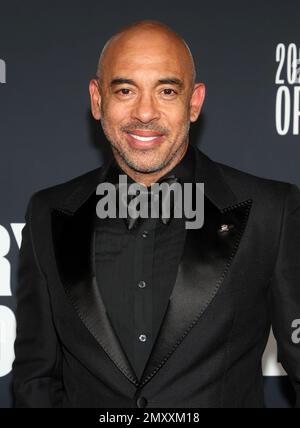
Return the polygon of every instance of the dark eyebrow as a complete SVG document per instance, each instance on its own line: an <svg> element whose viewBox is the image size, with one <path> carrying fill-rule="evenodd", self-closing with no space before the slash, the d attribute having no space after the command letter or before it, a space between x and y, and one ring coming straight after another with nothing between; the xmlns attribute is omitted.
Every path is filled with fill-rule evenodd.
<svg viewBox="0 0 300 428"><path fill-rule="evenodd" d="M181 79L174 77L165 77L167 78L160 79L158 80L158 84L167 84L176 85L180 88L184 87L183 86L183 82ZM115 85L124 84L136 85L136 83L131 79L119 77L118 77L111 80L110 85L111 87Z"/></svg>
<svg viewBox="0 0 300 428"><path fill-rule="evenodd" d="M168 78L160 79L158 80L159 84L171 84L176 85L180 88L184 87L183 86L183 82L182 80L175 77L166 77Z"/></svg>
<svg viewBox="0 0 300 428"><path fill-rule="evenodd" d="M131 79L124 78L118 77L119 78L115 78L111 80L110 85L111 87L115 85L122 84L128 84L135 85L135 82Z"/></svg>

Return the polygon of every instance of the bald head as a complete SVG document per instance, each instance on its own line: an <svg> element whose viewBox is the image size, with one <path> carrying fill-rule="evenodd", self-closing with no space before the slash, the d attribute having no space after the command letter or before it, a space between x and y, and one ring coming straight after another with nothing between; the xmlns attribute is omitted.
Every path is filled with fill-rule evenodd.
<svg viewBox="0 0 300 428"><path fill-rule="evenodd" d="M125 45L140 46L144 46L146 52L147 46L149 49L149 54L151 54L150 49L153 46L158 46L162 49L171 49L175 56L179 58L183 65L192 89L196 80L196 72L193 57L187 44L184 39L168 26L158 21L150 20L145 20L132 23L122 28L109 39L105 44L99 58L96 74L101 86L103 83L103 79L105 72L110 66L111 63L122 50Z"/></svg>

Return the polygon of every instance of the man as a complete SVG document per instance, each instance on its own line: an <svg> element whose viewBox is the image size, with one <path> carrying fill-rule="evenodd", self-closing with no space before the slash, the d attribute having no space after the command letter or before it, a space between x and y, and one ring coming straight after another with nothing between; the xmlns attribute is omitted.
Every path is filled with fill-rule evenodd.
<svg viewBox="0 0 300 428"><path fill-rule="evenodd" d="M107 42L100 56L97 77L89 82L93 118L100 121L113 153L112 159L101 167L65 183L36 193L29 202L20 255L17 319L13 384L17 407L197 407L264 407L261 361L272 324L279 348L279 358L293 382L297 395L296 407L300 407L300 348L292 339L294 321L300 318L300 192L296 185L254 176L214 161L189 143L189 124L197 120L204 100L205 85L196 82L193 58L185 42L171 29L157 21L140 21L122 29ZM204 183L204 225L197 229L185 229L183 218L130 218L100 218L95 212L99 197L95 191L100 183L111 183L119 192L118 181L123 173L130 183L140 183L150 191L153 183L171 180L181 183Z"/></svg>

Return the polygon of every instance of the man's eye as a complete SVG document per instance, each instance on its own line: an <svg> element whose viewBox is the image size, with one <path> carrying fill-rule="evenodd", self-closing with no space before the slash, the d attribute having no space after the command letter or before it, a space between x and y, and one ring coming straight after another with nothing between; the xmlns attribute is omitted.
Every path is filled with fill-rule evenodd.
<svg viewBox="0 0 300 428"><path fill-rule="evenodd" d="M117 93L121 93L123 95L128 95L130 91L128 88L121 88L123 89L119 89L117 92Z"/></svg>
<svg viewBox="0 0 300 428"><path fill-rule="evenodd" d="M167 95L172 95L172 91L175 95L176 94L176 90L175 92L174 90L170 88L165 88L167 89L163 89L164 94Z"/></svg>

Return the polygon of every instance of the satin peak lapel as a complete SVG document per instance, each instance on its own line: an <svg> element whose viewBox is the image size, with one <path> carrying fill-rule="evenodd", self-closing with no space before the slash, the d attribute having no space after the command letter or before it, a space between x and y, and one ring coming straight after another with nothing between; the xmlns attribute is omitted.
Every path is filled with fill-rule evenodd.
<svg viewBox="0 0 300 428"><path fill-rule="evenodd" d="M97 174L89 178L87 182L79 186L61 206L52 210L52 234L55 257L59 275L65 291L73 306L78 316L89 332L106 353L116 366L134 386L138 384L138 379L125 353L109 319L97 284L93 266L93 217L95 213L97 198L95 191L98 184L103 180L106 170L105 168L101 175ZM100 374L100 368L94 365L92 369Z"/></svg>
<svg viewBox="0 0 300 428"><path fill-rule="evenodd" d="M216 295L226 277L238 248L245 229L252 204L252 199L238 202L235 196L226 183L217 165L205 155L196 149L196 182L203 182L205 195L204 210L204 225L199 229L187 229L184 249L177 273L176 279L162 323L140 381L140 386L145 385L159 370L167 361L175 350L182 342L186 336L197 323Z"/></svg>

